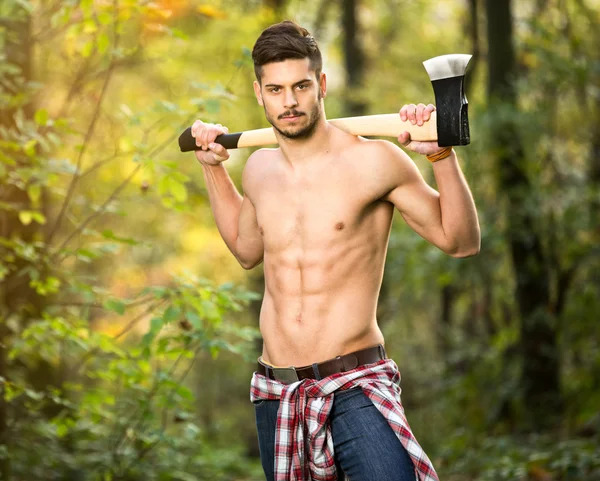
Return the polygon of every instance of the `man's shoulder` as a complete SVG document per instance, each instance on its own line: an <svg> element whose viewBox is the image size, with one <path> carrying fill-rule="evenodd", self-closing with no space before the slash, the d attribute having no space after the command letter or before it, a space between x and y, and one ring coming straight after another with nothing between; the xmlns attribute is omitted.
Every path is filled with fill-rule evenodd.
<svg viewBox="0 0 600 481"><path fill-rule="evenodd" d="M263 171L269 167L269 162L277 159L280 154L279 148L262 148L252 153L247 160L243 171L252 174Z"/></svg>
<svg viewBox="0 0 600 481"><path fill-rule="evenodd" d="M348 143L344 150L344 156L356 163L358 167L368 169L386 170L390 169L394 170L401 169L406 162L412 162L409 156L403 150L393 143L387 140L379 139L369 139L357 136L356 141Z"/></svg>
<svg viewBox="0 0 600 481"><path fill-rule="evenodd" d="M397 145L392 142L388 140L382 139L371 139L362 137L358 137L357 147L365 150L372 154L387 155L387 156L396 155L399 153L404 152Z"/></svg>
<svg viewBox="0 0 600 481"><path fill-rule="evenodd" d="M369 198L381 199L396 187L413 178L416 167L411 158L398 146L388 140L357 138L356 141L350 142L344 150L343 158L344 166L361 185L363 190L368 193Z"/></svg>
<svg viewBox="0 0 600 481"><path fill-rule="evenodd" d="M265 177L265 173L269 170L273 163L277 158L279 154L279 149L262 148L252 153L247 160L243 169L242 180L245 190L251 189Z"/></svg>

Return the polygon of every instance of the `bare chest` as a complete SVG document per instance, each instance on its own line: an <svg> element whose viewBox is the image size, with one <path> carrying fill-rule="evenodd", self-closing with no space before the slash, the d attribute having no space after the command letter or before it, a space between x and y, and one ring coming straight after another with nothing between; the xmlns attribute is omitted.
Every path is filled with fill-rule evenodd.
<svg viewBox="0 0 600 481"><path fill-rule="evenodd" d="M369 192L352 172L344 172L342 168L306 176L274 175L265 180L255 205L258 223L263 237L266 251L273 252L296 248L303 249L318 247L328 247L337 242L342 242L352 237L365 228L365 220L375 199L373 192Z"/></svg>

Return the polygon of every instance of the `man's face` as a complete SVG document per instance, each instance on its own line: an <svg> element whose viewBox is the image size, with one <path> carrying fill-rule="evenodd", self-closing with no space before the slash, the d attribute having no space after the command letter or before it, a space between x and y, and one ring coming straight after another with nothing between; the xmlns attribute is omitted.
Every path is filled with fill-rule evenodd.
<svg viewBox="0 0 600 481"><path fill-rule="evenodd" d="M262 71L261 84L254 82L254 88L259 104L264 107L266 118L281 135L291 139L307 138L311 136L321 116L321 99L325 93L325 75L321 73L321 78L317 80L315 71L311 69L309 58L303 59L291 59L280 62L269 63L263 66Z"/></svg>

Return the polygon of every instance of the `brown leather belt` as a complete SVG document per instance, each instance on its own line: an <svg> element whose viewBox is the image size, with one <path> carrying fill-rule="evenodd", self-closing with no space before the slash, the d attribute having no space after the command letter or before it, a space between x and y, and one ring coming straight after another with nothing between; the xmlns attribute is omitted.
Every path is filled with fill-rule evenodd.
<svg viewBox="0 0 600 481"><path fill-rule="evenodd" d="M314 379L319 380L334 374L349 371L363 365L377 362L386 358L384 346L380 344L376 346L357 351L334 358L320 363L316 363L308 366L298 367L291 366L286 368L274 367L264 363L259 358L257 372L269 378L283 383L288 384L305 379Z"/></svg>

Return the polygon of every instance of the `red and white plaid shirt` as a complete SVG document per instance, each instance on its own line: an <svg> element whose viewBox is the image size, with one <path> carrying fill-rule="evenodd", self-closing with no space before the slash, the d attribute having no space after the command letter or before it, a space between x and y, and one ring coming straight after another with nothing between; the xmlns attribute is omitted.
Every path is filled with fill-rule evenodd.
<svg viewBox="0 0 600 481"><path fill-rule="evenodd" d="M338 480L334 457L334 449L330 425L328 420L333 403L335 392L360 387L386 419L411 458L415 469L415 479L419 481L438 481L438 477L429 459L415 438L406 419L400 398L400 374L397 366L393 360L387 359L345 372L332 375L321 380L306 379L288 385L268 378L261 374L254 373L251 384L251 401L264 400L280 400L277 422L275 445L275 481L334 481Z"/></svg>

